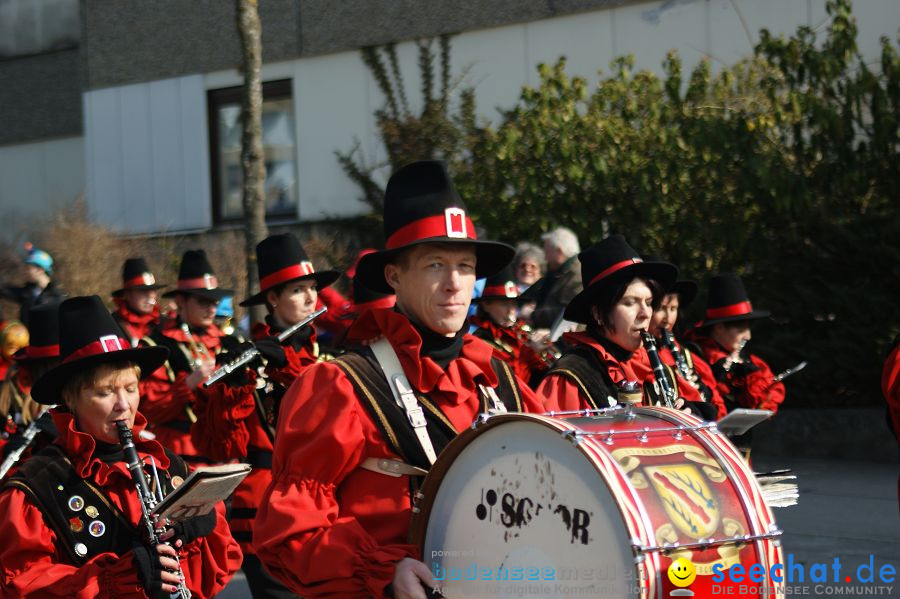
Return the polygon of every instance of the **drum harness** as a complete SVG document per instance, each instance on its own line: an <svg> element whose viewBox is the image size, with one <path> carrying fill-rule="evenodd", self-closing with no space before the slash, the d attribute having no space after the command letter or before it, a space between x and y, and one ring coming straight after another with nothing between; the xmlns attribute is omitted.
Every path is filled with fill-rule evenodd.
<svg viewBox="0 0 900 599"><path fill-rule="evenodd" d="M427 430L427 423L423 411L407 378L404 373L397 355L387 338L382 338L369 345L387 380L395 401L403 409L420 445L430 464L434 464L437 457L430 437ZM374 458L366 458L360 466L365 469L395 477L403 475L422 476L427 474L427 470L395 460ZM507 413L506 407L497 395L494 389L485 385L479 385L479 390L489 399L492 406L491 413Z"/></svg>

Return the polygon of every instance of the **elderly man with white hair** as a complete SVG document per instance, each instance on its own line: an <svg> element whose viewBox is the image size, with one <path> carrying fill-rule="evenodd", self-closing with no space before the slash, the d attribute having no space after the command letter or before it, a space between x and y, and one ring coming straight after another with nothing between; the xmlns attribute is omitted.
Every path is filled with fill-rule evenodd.
<svg viewBox="0 0 900 599"><path fill-rule="evenodd" d="M550 329L561 316L568 302L582 290L582 283L580 265L577 256L580 251L579 239L569 228L559 227L542 236L547 269L547 274L526 294L536 300L536 307L531 316L533 326L537 328Z"/></svg>

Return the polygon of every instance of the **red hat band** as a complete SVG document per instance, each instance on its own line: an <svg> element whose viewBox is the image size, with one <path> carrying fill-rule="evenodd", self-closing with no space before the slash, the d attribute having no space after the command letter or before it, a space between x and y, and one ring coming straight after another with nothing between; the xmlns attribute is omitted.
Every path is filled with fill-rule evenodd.
<svg viewBox="0 0 900 599"><path fill-rule="evenodd" d="M445 209L444 214L424 218L407 224L395 231L387 240L385 245L388 250L405 246L420 240L436 237L442 237L477 240L474 224L462 208L452 207Z"/></svg>
<svg viewBox="0 0 900 599"><path fill-rule="evenodd" d="M307 261L303 261L298 264L292 265L269 274L260 280L260 287L265 290L287 281L314 274L315 270L311 262Z"/></svg>
<svg viewBox="0 0 900 599"><path fill-rule="evenodd" d="M642 259L638 257L634 257L616 263L605 269L592 278L588 285L588 286L592 285L601 280L608 277L622 269L633 264L643 263Z"/></svg>
<svg viewBox="0 0 900 599"><path fill-rule="evenodd" d="M715 308L707 308L706 313L705 311L707 321L708 320L745 315L753 312L752 305L748 300L734 304Z"/></svg>
<svg viewBox="0 0 900 599"><path fill-rule="evenodd" d="M60 347L58 343L54 345L42 346L27 346L24 351L25 357L31 359L57 357L60 355Z"/></svg>
<svg viewBox="0 0 900 599"><path fill-rule="evenodd" d="M178 281L177 289L181 290L204 289L210 290L218 288L218 284L216 276L211 274L205 274L201 277L186 279L182 279Z"/></svg>
<svg viewBox="0 0 900 599"><path fill-rule="evenodd" d="M127 288L145 285L153 285L156 283L155 278L152 273L144 272L140 276L127 280L123 282L123 287Z"/></svg>
<svg viewBox="0 0 900 599"><path fill-rule="evenodd" d="M87 345L69 354L62 362L65 363L78 359L108 353L130 349L131 347L127 340L113 335L109 335L98 338L98 340Z"/></svg>
<svg viewBox="0 0 900 599"><path fill-rule="evenodd" d="M512 281L507 281L504 285L500 285L485 287L482 293L482 297L494 297L498 296L510 298L515 298L519 297L517 285Z"/></svg>

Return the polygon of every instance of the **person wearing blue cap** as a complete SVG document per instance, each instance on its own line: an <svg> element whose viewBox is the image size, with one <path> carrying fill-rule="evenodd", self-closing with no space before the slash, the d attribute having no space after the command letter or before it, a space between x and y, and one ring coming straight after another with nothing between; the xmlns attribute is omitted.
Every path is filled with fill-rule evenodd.
<svg viewBox="0 0 900 599"><path fill-rule="evenodd" d="M52 274L53 260L49 253L35 247L30 243L25 243L25 249L27 254L24 260L26 282L23 286L5 285L0 286L0 298L20 304L20 314L19 319L27 328L29 311L34 306L61 302L66 296L62 291L52 280Z"/></svg>

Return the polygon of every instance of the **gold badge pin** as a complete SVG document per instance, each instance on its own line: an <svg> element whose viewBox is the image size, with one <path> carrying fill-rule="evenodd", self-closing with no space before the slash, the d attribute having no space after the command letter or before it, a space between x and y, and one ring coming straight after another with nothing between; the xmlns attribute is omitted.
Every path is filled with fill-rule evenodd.
<svg viewBox="0 0 900 599"><path fill-rule="evenodd" d="M90 518L95 518L99 515L99 511L98 510L95 506L89 505L85 508L85 514Z"/></svg>

